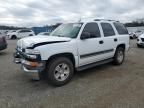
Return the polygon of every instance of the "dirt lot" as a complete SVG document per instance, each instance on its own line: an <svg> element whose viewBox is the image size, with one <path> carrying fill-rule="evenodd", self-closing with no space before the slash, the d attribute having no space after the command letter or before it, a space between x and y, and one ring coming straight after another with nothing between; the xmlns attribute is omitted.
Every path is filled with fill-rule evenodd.
<svg viewBox="0 0 144 108"><path fill-rule="evenodd" d="M24 75L20 68L20 65L13 64L13 58L12 54L13 54L16 43L17 42L13 40L9 40L8 43L9 45L7 50L0 52L0 108L29 108L27 107L34 108L63 108L61 107L70 108L74 107L79 108L79 107L84 108L89 108L93 107L98 108L144 108L144 49L136 48L136 41L131 41L131 48L127 55L125 62L120 66L113 66L112 64L108 64L84 71L76 73L72 81L68 84L62 87L58 87L58 88L50 86L46 81L33 81L28 77Z"/></svg>

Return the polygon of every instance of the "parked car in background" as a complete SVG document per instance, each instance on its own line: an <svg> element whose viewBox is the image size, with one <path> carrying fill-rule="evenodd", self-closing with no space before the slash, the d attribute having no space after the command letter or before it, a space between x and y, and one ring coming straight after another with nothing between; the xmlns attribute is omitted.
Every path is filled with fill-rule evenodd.
<svg viewBox="0 0 144 108"><path fill-rule="evenodd" d="M136 39L137 38L135 33L133 32L131 32L129 33L130 39Z"/></svg>
<svg viewBox="0 0 144 108"><path fill-rule="evenodd" d="M7 34L7 38L10 39L25 38L23 37L34 36L35 35L33 31L31 30L24 29L22 30L18 30L10 32Z"/></svg>
<svg viewBox="0 0 144 108"><path fill-rule="evenodd" d="M48 35L46 36L50 35L50 32L42 32L37 35Z"/></svg>
<svg viewBox="0 0 144 108"><path fill-rule="evenodd" d="M137 42L137 46L140 47L144 47L144 34L142 34L138 37Z"/></svg>
<svg viewBox="0 0 144 108"><path fill-rule="evenodd" d="M0 51L6 49L7 48L7 44L5 36L0 35Z"/></svg>
<svg viewBox="0 0 144 108"><path fill-rule="evenodd" d="M142 34L144 33L141 31L136 31L135 34L136 38L137 38Z"/></svg>
<svg viewBox="0 0 144 108"><path fill-rule="evenodd" d="M52 85L59 86L61 86L67 83L72 79L74 72L74 70L81 71L92 67L110 62L112 62L117 65L121 65L123 63L125 56L125 52L128 51L129 47L129 37L128 32L125 26L121 23L116 21L106 20L95 20L93 21L62 24L51 33L50 36L39 36L29 37L22 39L20 39L17 43L16 52L14 55L14 59L15 63L20 63L24 72L28 74L33 76L33 78L38 80L40 79L42 75L44 75Z"/></svg>

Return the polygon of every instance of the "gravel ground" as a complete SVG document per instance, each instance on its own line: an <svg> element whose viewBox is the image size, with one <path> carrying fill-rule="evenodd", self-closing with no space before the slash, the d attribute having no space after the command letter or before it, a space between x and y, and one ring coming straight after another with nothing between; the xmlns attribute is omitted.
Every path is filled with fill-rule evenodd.
<svg viewBox="0 0 144 108"><path fill-rule="evenodd" d="M136 47L136 41L134 40L131 41L131 47L130 51L126 54L126 58L124 63L120 66L113 66L112 64L108 64L100 66L84 71L76 73L72 81L68 84L62 87L53 87L49 85L46 81L33 81L28 77L24 75L20 68L20 65L13 64L13 56L12 56L16 44L16 40L8 40L9 45L7 50L0 52L0 108L64 108L62 107L69 108L92 108L90 107L99 108L144 108L144 49Z"/></svg>

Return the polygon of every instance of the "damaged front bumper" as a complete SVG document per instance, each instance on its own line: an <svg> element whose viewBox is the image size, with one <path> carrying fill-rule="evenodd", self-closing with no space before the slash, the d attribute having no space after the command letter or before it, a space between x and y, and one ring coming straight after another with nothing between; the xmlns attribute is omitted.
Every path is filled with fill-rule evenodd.
<svg viewBox="0 0 144 108"><path fill-rule="evenodd" d="M31 58L33 55L34 57L34 55L24 54L26 53L16 50L16 52L14 54L14 63L19 64L21 64L21 68L24 72L25 73L29 76L32 76L30 77L34 80L40 80L40 76L42 72L45 68L45 63L46 65L45 61L42 61L40 55L35 55L36 57L35 59Z"/></svg>

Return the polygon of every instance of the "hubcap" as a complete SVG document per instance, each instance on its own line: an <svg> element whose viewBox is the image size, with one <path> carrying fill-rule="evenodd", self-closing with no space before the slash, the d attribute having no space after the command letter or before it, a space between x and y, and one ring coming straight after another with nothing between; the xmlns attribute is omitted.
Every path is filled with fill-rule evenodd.
<svg viewBox="0 0 144 108"><path fill-rule="evenodd" d="M56 67L54 71L54 76L56 80L61 81L62 81L66 80L69 75L70 71L69 66L67 64L63 63L61 64L60 64L57 66Z"/></svg>
<svg viewBox="0 0 144 108"><path fill-rule="evenodd" d="M118 51L118 58L117 58L119 63L121 63L122 62L124 57L123 52L124 51Z"/></svg>

